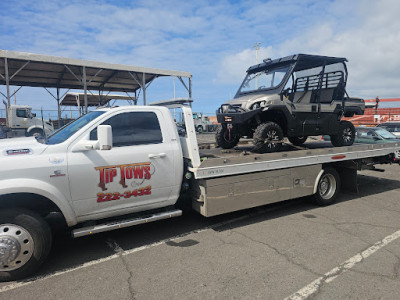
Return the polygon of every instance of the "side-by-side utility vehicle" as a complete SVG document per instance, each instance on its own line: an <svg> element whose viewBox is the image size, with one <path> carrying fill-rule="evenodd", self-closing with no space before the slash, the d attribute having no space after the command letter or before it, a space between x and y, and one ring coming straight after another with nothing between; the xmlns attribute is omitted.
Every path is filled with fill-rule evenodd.
<svg viewBox="0 0 400 300"><path fill-rule="evenodd" d="M250 67L244 80L234 98L221 106L217 112L217 120L221 125L216 132L216 142L218 146L227 149L232 148L238 144L240 138L244 136L253 137L254 151L265 152L277 151L281 148L283 138L287 137L292 144L297 145L303 144L309 136L330 135L333 146L350 146L354 143L355 130L351 122L341 120L343 116L349 117L355 114L364 114L365 105L362 99L349 97L345 89L348 75L345 58L298 54L273 60L267 59L260 64Z"/></svg>
<svg viewBox="0 0 400 300"><path fill-rule="evenodd" d="M187 106L182 106L186 135L180 138L172 115L166 106L126 106L113 108L100 108L90 112L59 130L41 144L33 136L0 141L0 281L20 279L33 273L43 262L51 249L56 219L66 226L74 238L182 215L182 204L190 203L193 209L207 217L300 197L312 195L318 204L325 205L333 203L341 186L357 188L356 177L358 169L374 169L376 164L393 161L393 153L400 149L399 143L337 147L313 148L275 153L262 154L216 148L199 149L191 109Z"/></svg>

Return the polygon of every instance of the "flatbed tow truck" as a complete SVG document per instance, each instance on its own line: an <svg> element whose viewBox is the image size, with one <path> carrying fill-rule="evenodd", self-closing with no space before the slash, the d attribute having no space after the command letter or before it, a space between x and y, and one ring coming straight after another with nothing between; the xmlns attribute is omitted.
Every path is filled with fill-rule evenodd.
<svg viewBox="0 0 400 300"><path fill-rule="evenodd" d="M0 161L2 166L0 184L0 281L6 281L24 278L36 271L45 260L52 246L52 227L46 217L57 213L61 216L74 238L178 216L182 214L182 204L189 200L194 210L207 217L305 196L312 196L318 205L328 205L333 203L341 187L357 191L357 170L375 170L377 165L393 162L400 147L398 143L333 147L328 143L305 143L302 147L284 146L281 152L262 154L249 152L252 146L240 145L235 149L226 150L198 144L191 109L182 102L174 102L148 106L100 108L89 113L50 136L48 140L41 144L34 137L0 141ZM169 108L182 108L186 129L185 136L180 137Z"/></svg>

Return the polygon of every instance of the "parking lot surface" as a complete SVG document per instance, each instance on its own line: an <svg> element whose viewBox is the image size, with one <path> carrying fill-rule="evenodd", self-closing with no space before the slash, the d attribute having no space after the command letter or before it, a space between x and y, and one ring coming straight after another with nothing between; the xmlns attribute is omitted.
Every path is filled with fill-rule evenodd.
<svg viewBox="0 0 400 300"><path fill-rule="evenodd" d="M397 299L400 287L400 165L388 165L382 167L387 172L362 171L359 176L359 193L341 193L336 204L326 207L316 207L305 198L293 200L207 219L193 212L187 212L182 217L76 239L63 235L57 236L50 257L36 276L25 281L0 283L0 299L233 299Z"/></svg>

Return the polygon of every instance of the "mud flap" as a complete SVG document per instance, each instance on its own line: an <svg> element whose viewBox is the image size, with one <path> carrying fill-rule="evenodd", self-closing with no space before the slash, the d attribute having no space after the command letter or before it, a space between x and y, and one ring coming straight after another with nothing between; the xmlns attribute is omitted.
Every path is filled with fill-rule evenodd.
<svg viewBox="0 0 400 300"><path fill-rule="evenodd" d="M338 168L337 170L340 176L341 182L341 186L342 190L345 190L349 192L355 193L359 193L357 179L357 170L352 168Z"/></svg>

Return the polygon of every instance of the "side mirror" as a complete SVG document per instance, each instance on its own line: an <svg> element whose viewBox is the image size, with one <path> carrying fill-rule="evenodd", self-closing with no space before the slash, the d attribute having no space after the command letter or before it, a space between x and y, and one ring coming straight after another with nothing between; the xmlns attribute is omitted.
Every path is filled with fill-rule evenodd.
<svg viewBox="0 0 400 300"><path fill-rule="evenodd" d="M32 118L36 117L36 113L32 113L31 115L31 119Z"/></svg>
<svg viewBox="0 0 400 300"><path fill-rule="evenodd" d="M112 127L109 125L99 125L97 128L98 141L99 143L100 150L111 150L112 146Z"/></svg>

